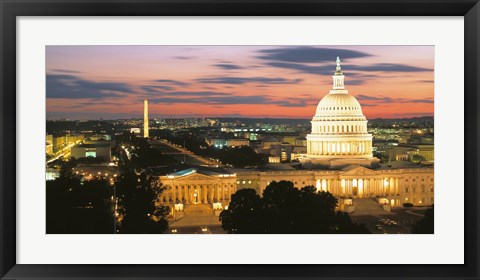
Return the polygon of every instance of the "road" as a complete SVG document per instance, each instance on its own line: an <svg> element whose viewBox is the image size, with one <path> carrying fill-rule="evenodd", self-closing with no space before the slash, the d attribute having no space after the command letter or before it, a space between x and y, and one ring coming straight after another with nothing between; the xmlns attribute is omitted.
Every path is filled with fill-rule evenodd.
<svg viewBox="0 0 480 280"><path fill-rule="evenodd" d="M47 164L56 160L62 157L67 158L69 157L71 152L71 148L75 146L78 143L71 143L61 149L59 152L58 150L56 154L55 152L55 157L52 158L46 161Z"/></svg>
<svg viewBox="0 0 480 280"><path fill-rule="evenodd" d="M157 140L149 142L153 147L160 150L164 154L170 155L177 160L181 162L185 161L186 164L198 165L202 165L217 166L221 164L213 161L194 154L190 151L187 150L182 147L176 146L172 144L165 140Z"/></svg>

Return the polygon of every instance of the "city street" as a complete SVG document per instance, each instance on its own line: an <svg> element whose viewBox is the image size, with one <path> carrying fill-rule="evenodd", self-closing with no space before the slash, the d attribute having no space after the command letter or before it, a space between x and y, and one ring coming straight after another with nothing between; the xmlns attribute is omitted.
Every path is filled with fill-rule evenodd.
<svg viewBox="0 0 480 280"><path fill-rule="evenodd" d="M208 165L215 166L220 164L208 159L198 156L187 150L182 147L172 144L164 140L157 140L149 142L153 148L159 149L163 154L169 155L173 157L177 160L181 162L185 161L186 164L199 165Z"/></svg>

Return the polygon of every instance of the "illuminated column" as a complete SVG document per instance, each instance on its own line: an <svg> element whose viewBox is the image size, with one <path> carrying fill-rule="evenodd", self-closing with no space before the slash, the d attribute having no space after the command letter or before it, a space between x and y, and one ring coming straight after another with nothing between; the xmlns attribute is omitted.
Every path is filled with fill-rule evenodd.
<svg viewBox="0 0 480 280"><path fill-rule="evenodd" d="M229 193L229 188L228 184L225 184L224 188L226 188L225 194L225 198L223 198L227 201L228 201Z"/></svg>
<svg viewBox="0 0 480 280"><path fill-rule="evenodd" d="M176 203L176 193L175 186L172 185L171 187L172 191L172 202L175 203Z"/></svg>
<svg viewBox="0 0 480 280"><path fill-rule="evenodd" d="M144 101L144 137L147 138L149 137L149 128L148 107L148 101L146 98Z"/></svg>
<svg viewBox="0 0 480 280"><path fill-rule="evenodd" d="M186 204L189 203L188 191L188 187L186 184L184 187L184 196L183 198Z"/></svg>
<svg viewBox="0 0 480 280"><path fill-rule="evenodd" d="M182 191L182 186L178 186L178 198L181 203L183 198Z"/></svg>
<svg viewBox="0 0 480 280"><path fill-rule="evenodd" d="M220 184L221 190L221 200L224 201L225 197L225 193L224 184Z"/></svg>
<svg viewBox="0 0 480 280"><path fill-rule="evenodd" d="M227 198L226 198L228 202L230 200L231 194L231 188L227 183Z"/></svg>
<svg viewBox="0 0 480 280"><path fill-rule="evenodd" d="M208 202L207 196L208 194L208 187L209 186L205 185L203 187L203 194L204 200L203 198L203 203L207 204Z"/></svg>

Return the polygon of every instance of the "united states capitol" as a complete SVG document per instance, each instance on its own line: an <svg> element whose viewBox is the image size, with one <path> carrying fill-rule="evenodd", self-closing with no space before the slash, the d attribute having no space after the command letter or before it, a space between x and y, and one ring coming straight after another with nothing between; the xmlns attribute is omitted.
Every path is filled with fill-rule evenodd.
<svg viewBox="0 0 480 280"><path fill-rule="evenodd" d="M259 195L273 181L285 180L292 181L298 188L313 184L319 191L327 191L339 198L339 208L347 212L355 212L356 205L375 202L386 211L390 211L391 207L398 207L408 202L416 206L432 205L434 201L434 173L432 164L424 165L413 164L408 161L394 161L389 164L380 164L380 159L372 156L372 136L367 130L367 120L362 111L361 105L355 97L349 94L345 86L340 62L337 58L337 65L333 80L333 86L329 93L321 99L311 122L311 133L306 136L306 153L297 154L298 164L291 164L274 163L251 169L225 168L220 171L216 168L195 167L159 175L160 182L169 188L161 197L161 202L170 203L180 211L196 205L203 205L218 210L228 206L230 195L243 188L254 188ZM219 145L228 145L227 141Z"/></svg>

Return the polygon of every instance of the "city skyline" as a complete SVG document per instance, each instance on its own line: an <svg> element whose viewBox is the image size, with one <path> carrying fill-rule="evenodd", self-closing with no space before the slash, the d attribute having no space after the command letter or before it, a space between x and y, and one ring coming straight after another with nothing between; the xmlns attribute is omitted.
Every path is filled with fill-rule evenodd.
<svg viewBox="0 0 480 280"><path fill-rule="evenodd" d="M350 93L358 99L367 118L407 118L434 115L433 96L433 46L46 46L46 77L47 119L96 119L141 118L143 111L143 100L148 97L150 117L226 117L249 118L289 118L308 119L314 112L319 100L327 94L331 87L331 77L335 69L335 57L340 56L342 60L342 68L346 75L345 84Z"/></svg>

